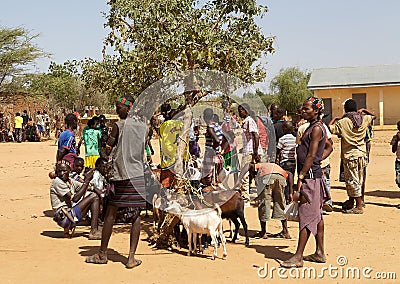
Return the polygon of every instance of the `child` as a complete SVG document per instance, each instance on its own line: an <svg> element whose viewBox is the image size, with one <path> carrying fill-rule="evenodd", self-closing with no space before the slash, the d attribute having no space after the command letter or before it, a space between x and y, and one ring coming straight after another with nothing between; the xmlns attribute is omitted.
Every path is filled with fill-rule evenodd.
<svg viewBox="0 0 400 284"><path fill-rule="evenodd" d="M93 118L88 121L88 125L89 129L84 132L82 136L83 136L83 140L85 144L85 167L88 168L94 168L96 160L100 157L100 143L101 135L102 137L101 131L96 128L96 122Z"/></svg>
<svg viewBox="0 0 400 284"><path fill-rule="evenodd" d="M101 148L100 152L100 156L102 157L106 157L106 144L109 137L109 128L107 124L107 120L105 116L106 115L100 115L99 118L99 125L101 132L102 135L100 141L100 148Z"/></svg>
<svg viewBox="0 0 400 284"><path fill-rule="evenodd" d="M294 175L296 166L295 154L296 148L296 138L293 134L293 125L291 121L285 121L282 125L282 130L284 135L278 140L277 151L277 161L276 163L280 165L285 171L288 171ZM287 185L285 188L285 197L288 202L289 193Z"/></svg>
<svg viewBox="0 0 400 284"><path fill-rule="evenodd" d="M395 153L396 153L395 170L396 174L396 183L400 189L400 144L399 146L400 140L400 121L397 122L397 127L398 131L393 137L390 144L392 147L392 152ZM400 210L400 205L398 207Z"/></svg>
<svg viewBox="0 0 400 284"><path fill-rule="evenodd" d="M60 135L58 141L58 148L56 160L58 161L65 160L72 166L74 161L77 156L75 148L76 146L76 141L74 132L77 128L78 119L76 117L73 113L69 113L65 118L65 122L66 128Z"/></svg>
<svg viewBox="0 0 400 284"><path fill-rule="evenodd" d="M106 184L107 182L105 177L106 175L106 171L107 159L103 158L98 158L95 163L95 169L94 171L92 180L90 182L91 190L97 192L95 193L99 193L101 198L104 198L106 190Z"/></svg>
<svg viewBox="0 0 400 284"><path fill-rule="evenodd" d="M80 157L76 157L74 161L73 171L71 173L71 179L72 179L76 181L83 182L84 179L82 178L81 173L83 172L84 166L84 159Z"/></svg>
<svg viewBox="0 0 400 284"><path fill-rule="evenodd" d="M99 216L101 216L101 219L104 220L105 211L106 205L106 201L104 197L106 196L106 189L108 184L106 179L107 173L107 159L103 158L98 158L95 164L95 171L94 169L93 177L89 184L90 190L94 192L99 195L100 199L99 206Z"/></svg>

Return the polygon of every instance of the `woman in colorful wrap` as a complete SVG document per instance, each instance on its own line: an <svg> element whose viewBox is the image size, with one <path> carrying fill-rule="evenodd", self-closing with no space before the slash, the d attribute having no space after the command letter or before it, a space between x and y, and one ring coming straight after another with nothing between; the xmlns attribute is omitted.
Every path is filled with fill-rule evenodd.
<svg viewBox="0 0 400 284"><path fill-rule="evenodd" d="M293 197L293 201L299 201L299 236L297 249L295 254L288 260L281 263L281 266L287 268L303 266L303 260L322 263L326 262L326 257L324 251L324 222L322 216L322 207L324 202L330 198L327 188L323 179L323 174L320 165L321 160L325 159L332 151L332 145L328 142L325 130L322 124L320 117L323 112L323 102L321 98L309 97L303 104L302 111L303 117L311 124L305 131L300 144L297 148L298 190ZM311 232L316 238L316 252L303 258L303 253Z"/></svg>
<svg viewBox="0 0 400 284"><path fill-rule="evenodd" d="M126 264L126 268L133 268L140 265L141 261L135 258L135 254L139 239L140 233L140 211L146 207L145 195L144 166L145 141L147 134L147 125L135 117L128 116L130 110L133 104L133 98L129 95L125 95L116 100L116 111L120 119L114 124L109 138L107 142L107 155L111 154L113 165L113 175L111 179L111 189L109 193L107 206L102 235L100 251L96 254L86 258L86 262L90 263L101 264L107 263L107 249L109 240L112 233L112 229L116 216L119 207L130 207L132 215L132 226L130 232L130 248L128 260Z"/></svg>

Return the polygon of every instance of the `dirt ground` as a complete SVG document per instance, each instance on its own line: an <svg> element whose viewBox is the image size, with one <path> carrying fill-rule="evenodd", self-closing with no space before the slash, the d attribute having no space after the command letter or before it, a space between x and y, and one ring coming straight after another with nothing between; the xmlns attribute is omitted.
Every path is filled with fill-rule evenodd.
<svg viewBox="0 0 400 284"><path fill-rule="evenodd" d="M280 261L288 259L297 247L298 223L289 221L289 228L292 239L250 239L250 247L245 248L243 236L236 244L227 244L228 256L226 260L221 259L211 260L212 249L206 250L205 255L188 257L187 250L154 250L146 241L152 230L151 215L143 217L141 239L137 252L137 257L143 261L142 265L132 270L127 270L124 266L129 248L129 225L116 225L109 246L109 261L107 265L85 264L85 257L97 252L100 242L87 240L88 226L78 226L76 236L72 239L64 239L61 229L52 221L49 194L50 181L48 175L54 161L56 149L53 141L37 143L0 144L0 253L1 283L186 283L260 283L286 281L281 278L287 277L291 283L308 281L307 273L303 275L303 270L277 271ZM389 141L395 131L376 131L372 147L371 159L368 170L365 213L361 215L345 215L341 213L339 203L347 198L344 185L338 181L339 144L336 139L334 152L331 157L332 170L331 177L334 212L325 214L325 247L327 258L327 264L305 263L305 267L316 270L318 278L324 271L324 281L328 283L354 283L350 267L357 268L361 271L360 279L356 281L364 283L368 274L372 279L380 277L393 278L389 272L395 272L400 279L400 266L399 262L400 248L398 243L400 210L395 207L400 203L400 189L395 185L394 156L390 150ZM246 208L246 217L251 234L255 233L259 228L256 208ZM272 220L268 225L268 232L276 233L280 231L280 222ZM315 243L313 237L307 245L305 254L312 253L315 248ZM400 280L385 280L385 283L396 283ZM259 267L268 268L268 275ZM222 247L217 254L222 258ZM372 282L383 283L381 279Z"/></svg>

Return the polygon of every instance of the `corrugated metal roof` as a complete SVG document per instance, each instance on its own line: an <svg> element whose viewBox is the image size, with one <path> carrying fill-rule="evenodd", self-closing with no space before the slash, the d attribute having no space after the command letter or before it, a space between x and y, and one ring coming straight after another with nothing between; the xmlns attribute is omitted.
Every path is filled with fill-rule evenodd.
<svg viewBox="0 0 400 284"><path fill-rule="evenodd" d="M381 86L379 85L400 85L400 63L395 65L379 65L375 66L353 67L323 68L313 70L308 85L308 89L344 88L355 87Z"/></svg>

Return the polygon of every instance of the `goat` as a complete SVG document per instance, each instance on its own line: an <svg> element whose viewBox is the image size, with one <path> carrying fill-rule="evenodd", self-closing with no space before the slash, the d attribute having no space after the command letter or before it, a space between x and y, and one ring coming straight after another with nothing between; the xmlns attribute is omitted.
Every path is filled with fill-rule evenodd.
<svg viewBox="0 0 400 284"><path fill-rule="evenodd" d="M216 190L208 192L204 195L204 199L207 203L212 204L219 203L222 213L221 217L225 219L229 219L233 222L235 226L235 230L232 239L233 244L236 241L241 222L245 233L245 246L249 246L248 227L244 215L244 200L238 191L230 190ZM206 208L205 204L199 204L199 202L195 203L196 208ZM240 221L239 224L238 217Z"/></svg>
<svg viewBox="0 0 400 284"><path fill-rule="evenodd" d="M223 234L222 225L221 210L217 203L215 209L207 208L209 209L191 210L193 209L182 208L180 204L176 201L172 201L165 210L170 213L178 216L180 219L188 235L188 245L189 247L188 256L190 256L192 252L196 254L197 242L197 234L205 234L210 235L213 241L214 245L214 252L212 257L213 261L217 255L217 250L218 242L217 237L220 236L223 249L223 257L225 258L227 255L226 246L226 242L225 238ZM194 243L194 249L193 251L192 244L192 238Z"/></svg>
<svg viewBox="0 0 400 284"><path fill-rule="evenodd" d="M153 227L156 231L156 226L157 228L158 233L159 232L161 224L161 221L164 219L162 215L163 215L163 211L161 210L162 200L161 196L159 194L155 193L153 196L152 202L153 218Z"/></svg>

